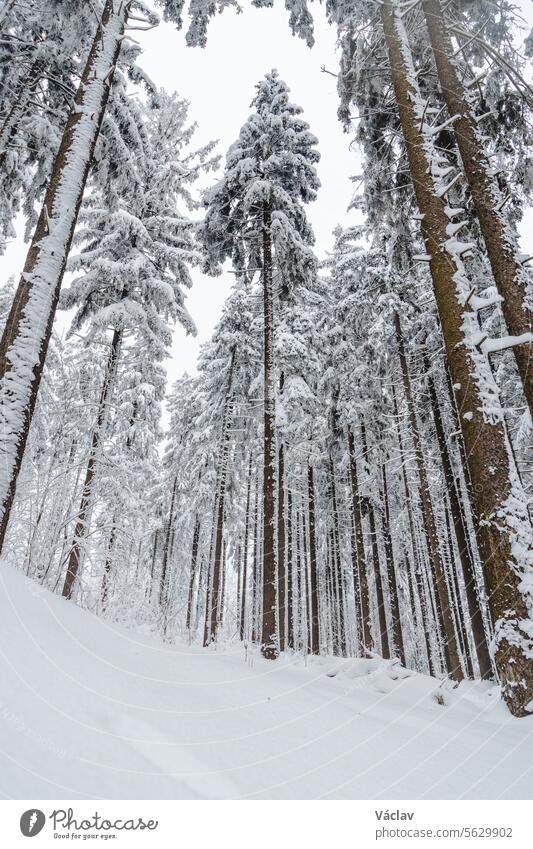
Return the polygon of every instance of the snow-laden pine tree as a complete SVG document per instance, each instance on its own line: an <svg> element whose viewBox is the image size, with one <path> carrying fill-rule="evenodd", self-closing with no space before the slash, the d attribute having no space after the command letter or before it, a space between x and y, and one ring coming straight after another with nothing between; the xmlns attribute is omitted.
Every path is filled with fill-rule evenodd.
<svg viewBox="0 0 533 849"><path fill-rule="evenodd" d="M277 621L275 505L276 500L277 455L275 424L276 371L274 356L275 307L281 287L296 287L316 274L316 261L312 250L313 236L302 205L314 199L319 185L315 167L319 157L315 140L302 116L302 109L291 102L287 86L273 70L257 85L257 92L252 102L253 112L241 129L238 140L229 148L223 179L206 196L207 214L203 230L205 243L214 265L230 257L237 272L261 273L263 289L263 509L262 652L265 657L276 658L279 651Z"/></svg>

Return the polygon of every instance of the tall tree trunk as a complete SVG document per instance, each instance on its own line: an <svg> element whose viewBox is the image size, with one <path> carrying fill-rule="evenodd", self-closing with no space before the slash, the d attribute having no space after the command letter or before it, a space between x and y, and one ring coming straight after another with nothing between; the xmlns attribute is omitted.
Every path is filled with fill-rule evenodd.
<svg viewBox="0 0 533 849"><path fill-rule="evenodd" d="M309 649L312 654L319 654L320 647L319 634L318 591L317 561L316 538L315 511L315 497L314 472L311 463L308 463L308 503L309 525L309 549L310 571L309 616L310 623L309 640Z"/></svg>
<svg viewBox="0 0 533 849"><path fill-rule="evenodd" d="M461 503L450 455L434 382L429 369L429 362L425 358L425 368L428 378L427 384L444 474L451 510L465 587L470 621L476 649L476 653L482 679L490 680L493 676L491 663L481 609L481 605L477 590L477 581L471 546L468 537L468 526Z"/></svg>
<svg viewBox="0 0 533 849"><path fill-rule="evenodd" d="M220 618L221 582L223 575L223 537L225 509L226 484L231 445L230 432L233 418L234 400L233 384L236 356L234 347L231 354L225 393L220 442L216 479L215 531L213 567L208 596L208 609L206 617L206 632L204 636L204 647L216 639L217 629Z"/></svg>
<svg viewBox="0 0 533 849"><path fill-rule="evenodd" d="M90 166L106 107L126 22L129 3L121 0L106 0L101 17L54 163L44 201L20 281L4 330L0 345L0 552L3 544L47 352L64 272Z"/></svg>
<svg viewBox="0 0 533 849"><path fill-rule="evenodd" d="M406 400L411 433L413 442L424 528L427 541L431 570L436 589L436 596L435 600L441 633L445 639L445 654L450 673L453 678L460 681L463 677L457 644L450 601L438 539L435 519L422 447L418 426L399 315L395 313L395 328L404 392Z"/></svg>
<svg viewBox="0 0 533 849"><path fill-rule="evenodd" d="M194 587L197 563L200 531L200 519L196 516L192 541L191 556L191 561L189 583L187 606L186 625L187 631L191 630L193 603Z"/></svg>
<svg viewBox="0 0 533 849"><path fill-rule="evenodd" d="M435 671L431 653L431 647L429 637L429 631L428 612L419 556L411 498L411 493L407 476L406 468L407 456L404 446L398 414L398 409L395 390L393 385L392 390L393 412L396 423L396 431L398 439L405 499L413 558L412 571L415 580L419 602L430 675L434 675Z"/></svg>
<svg viewBox="0 0 533 849"><path fill-rule="evenodd" d="M462 649L462 654L467 677L474 680L474 673L466 624L457 572L449 507L445 500L444 507L444 516L446 532L445 534L447 551L449 562L449 567L447 572L450 595L453 601L453 608L455 612L456 629Z"/></svg>
<svg viewBox="0 0 533 849"><path fill-rule="evenodd" d="M333 552L332 563L337 616L338 620L338 632L339 652L341 656L346 656L346 633L344 587L344 582L342 568L342 561L340 547L340 535L339 518L337 502L335 467L334 466L333 458L330 454L330 466L333 524Z"/></svg>
<svg viewBox="0 0 533 849"><path fill-rule="evenodd" d="M370 614L368 583L366 568L366 560L364 544L362 514L355 451L355 441L352 427L348 427L348 444L349 452L353 534L352 553L355 559L354 566L354 589L356 593L356 604L359 603L359 613L361 624L361 633L363 653L372 651L371 621ZM359 593L355 590L357 586Z"/></svg>
<svg viewBox="0 0 533 849"><path fill-rule="evenodd" d="M260 513L259 509L260 491L260 476L258 470L257 477L254 510L254 536L253 557L252 580L252 596L250 608L251 610L251 630L250 628L252 642L256 643L258 634L258 624L257 615L259 588L259 579L261 574L260 561Z"/></svg>
<svg viewBox="0 0 533 849"><path fill-rule="evenodd" d="M297 575L295 570L293 561L292 500L292 493L289 487L287 490L287 553L286 566L287 588L287 625L286 644L288 648L295 648L295 623L294 618L295 598L298 598Z"/></svg>
<svg viewBox="0 0 533 849"><path fill-rule="evenodd" d="M389 495L388 484L386 470L386 460L382 465L383 495L383 525L384 543L386 556L390 602L392 621L393 643L402 664L405 666L406 662L399 602L399 595L391 533Z"/></svg>
<svg viewBox="0 0 533 849"><path fill-rule="evenodd" d="M383 0L380 11L392 74L392 80L417 203L422 216L421 227L425 243L453 386L456 394L479 522L476 529L479 549L484 571L492 618L495 625L495 661L502 685L502 693L510 711L516 716L529 715L533 708L533 663L529 630L533 605L529 592L522 589L527 578L531 526L525 498L512 459L497 389L486 358L476 346L479 331L475 314L466 307L470 285L464 273L461 258L462 246L448 234L449 219L444 198L448 187L438 185L434 168L438 161L431 135L421 129L424 108L401 17L394 0Z"/></svg>
<svg viewBox="0 0 533 849"><path fill-rule="evenodd" d="M174 518L175 503L178 489L178 475L176 474L173 483L171 499L166 530L165 534L160 580L159 603L162 608L165 603L166 599L168 563L171 545L171 536Z"/></svg>
<svg viewBox="0 0 533 849"><path fill-rule="evenodd" d="M433 51L441 91L450 116L454 118L453 127L458 147L498 292L502 298L501 308L510 334L515 337L526 337L523 343L514 347L514 353L529 408L533 419L533 374L532 313L526 302L528 275L519 258L520 250L502 206L502 198L496 179L492 174L483 139L476 116L475 102L471 92L464 85L446 25L440 0L423 0L422 5Z"/></svg>
<svg viewBox="0 0 533 849"><path fill-rule="evenodd" d="M276 659L279 654L279 640L276 631L276 562L275 539L275 506L276 460L274 365L273 339L274 319L272 312L273 299L272 292L272 247L271 220L272 216L270 202L264 201L263 208L262 235L263 239L263 303L264 325L263 347L264 363L264 419L263 452L264 473L263 484L263 576L261 639L261 653L267 659Z"/></svg>
<svg viewBox="0 0 533 849"><path fill-rule="evenodd" d="M243 572L239 631L241 640L244 640L245 628L245 615L247 602L248 586L248 557L249 539L250 517L252 477L252 461L253 455L250 451L248 471L247 494L246 498L245 519L245 527L243 549Z"/></svg>
<svg viewBox="0 0 533 849"><path fill-rule="evenodd" d="M87 533L91 504L92 487L99 446L105 421L107 416L107 405L116 369L119 354L123 330L115 328L113 336L99 401L96 423L92 434L91 445L82 494L69 556L67 570L62 593L63 597L70 599L72 595L73 587L78 573L80 561L80 545Z"/></svg>
<svg viewBox="0 0 533 849"><path fill-rule="evenodd" d="M277 529L278 581L277 579L278 593L278 622L279 644L280 650L286 649L286 633L285 629L286 611L286 582L287 584L285 545L286 540L285 527L286 516L285 515L285 482L284 447L281 443L278 450L278 506Z"/></svg>
<svg viewBox="0 0 533 849"><path fill-rule="evenodd" d="M374 509L370 496L366 500L369 523L372 555L375 579L375 585L379 628L380 634L381 652L384 659L390 659L390 651L386 618L381 570L380 564L379 549ZM366 426L362 421L361 426L361 435L365 465L368 467L368 447L366 435Z"/></svg>

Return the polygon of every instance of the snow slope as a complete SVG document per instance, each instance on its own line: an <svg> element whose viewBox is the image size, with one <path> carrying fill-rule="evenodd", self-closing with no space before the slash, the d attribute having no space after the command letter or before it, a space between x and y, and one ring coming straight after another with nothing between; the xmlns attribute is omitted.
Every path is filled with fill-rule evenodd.
<svg viewBox="0 0 533 849"><path fill-rule="evenodd" d="M514 720L501 703L496 688L483 684L464 684L457 688L377 660L312 659L307 665L301 658L289 656L270 664L255 654L247 660L243 650L209 651L186 645L168 646L110 624L53 595L6 566L0 569L0 759L0 794L6 798L384 798L531 798L533 794L533 719Z"/></svg>

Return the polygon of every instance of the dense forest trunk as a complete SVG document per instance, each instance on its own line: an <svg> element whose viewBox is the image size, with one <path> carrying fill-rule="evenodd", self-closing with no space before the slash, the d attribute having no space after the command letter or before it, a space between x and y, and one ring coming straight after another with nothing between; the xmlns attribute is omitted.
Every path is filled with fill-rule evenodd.
<svg viewBox="0 0 533 849"><path fill-rule="evenodd" d="M234 347L231 354L224 399L219 452L217 466L215 496L216 501L215 507L214 557L207 602L206 621L204 637L204 647L216 639L218 624L220 620L221 600L221 589L223 574L223 538L225 511L226 484L231 446L230 431L233 418L234 396L233 387L236 355Z"/></svg>
<svg viewBox="0 0 533 849"><path fill-rule="evenodd" d="M264 385L264 419L263 452L264 475L263 480L263 577L261 637L261 652L266 659L277 659L279 652L279 636L276 632L276 604L277 600L276 583L275 516L276 453L275 416L274 358L273 341L274 317L272 313L272 242L271 225L272 215L270 203L266 201L263 204L263 272L263 310L264 322L263 345Z"/></svg>
<svg viewBox="0 0 533 849"><path fill-rule="evenodd" d="M245 632L245 618L248 590L248 558L249 540L250 518L252 479L252 465L253 455L251 451L250 453L248 469L247 488L245 512L245 523L243 549L243 572L239 628L240 639L243 640Z"/></svg>
<svg viewBox="0 0 533 849"><path fill-rule="evenodd" d="M441 634L445 638L444 650L449 672L455 680L462 680L463 676L456 639L450 599L439 544L435 518L416 414L399 315L395 313L395 330L405 398L407 403L408 415L413 443L424 527L428 548L431 570L436 590L435 601Z"/></svg>
<svg viewBox="0 0 533 849"><path fill-rule="evenodd" d="M0 492L0 552L3 544L45 361L66 264L88 174L107 103L127 17L129 3L106 0L95 36L52 169L42 208L21 277L0 343Z"/></svg>
<svg viewBox="0 0 533 849"><path fill-rule="evenodd" d="M433 51L441 91L450 116L454 118L453 128L487 253L497 290L502 298L501 307L510 335L525 340L513 349L528 406L533 418L533 374L532 313L526 301L529 275L520 261L520 251L511 226L502 210L502 196L487 155L485 140L480 132L473 95L463 82L462 76L445 22L440 0L423 0L422 5Z"/></svg>
<svg viewBox="0 0 533 849"><path fill-rule="evenodd" d="M334 461L330 454L330 471L333 525L332 534L332 559L333 583L336 615L338 625L337 638L339 653L342 657L346 655L346 635L344 585L341 554L339 516L337 503L336 480Z"/></svg>
<svg viewBox="0 0 533 849"><path fill-rule="evenodd" d="M72 542L68 560L68 564L62 593L63 597L70 599L78 572L80 563L80 546L88 530L88 524L91 508L91 495L99 447L107 415L107 407L116 370L123 331L116 328L113 334L110 351L99 401L96 423L92 433L91 445L83 489Z"/></svg>
<svg viewBox="0 0 533 849"><path fill-rule="evenodd" d="M425 363L425 369L428 376L428 386L429 396L442 463L447 490L450 502L454 530L457 542L466 593L469 614L471 625L481 677L485 679L491 679L493 675L480 602L477 591L477 579L471 546L468 537L468 528L453 469L450 455L434 382L429 370L429 364L426 358Z"/></svg>
<svg viewBox="0 0 533 849"><path fill-rule="evenodd" d="M164 606L167 596L167 578L169 558L171 546L171 537L173 525L176 499L178 488L178 475L176 475L173 482L171 498L167 523L164 540L160 578L159 597L160 608Z"/></svg>
<svg viewBox="0 0 533 849"><path fill-rule="evenodd" d="M383 498L383 526L384 544L386 556L390 602L392 621L393 643L401 662L405 667L405 653L400 612L398 584L391 533L388 481L386 471L386 459L382 464Z"/></svg>
<svg viewBox="0 0 533 849"><path fill-rule="evenodd" d="M502 685L503 696L511 712L518 717L531 713L533 702L533 669L527 623L531 620L531 603L522 588L526 570L531 527L524 495L513 464L497 390L485 356L474 345L479 331L476 318L465 305L470 285L464 275L461 259L461 246L449 241L445 195L448 187L438 187L432 166L439 160L430 137L422 130L424 110L401 17L393 0L383 0L380 11L392 75L392 81L415 194L422 219L421 224L452 381L457 400L478 518L477 540L484 571L492 618L495 625L495 661ZM491 408L491 416L486 415L487 401Z"/></svg>
<svg viewBox="0 0 533 849"><path fill-rule="evenodd" d="M278 506L277 529L277 564L278 578L277 582L278 596L278 630L280 651L286 648L286 632L285 628L286 614L286 586L287 582L285 545L286 541L285 525L286 519L285 490L285 479L284 446L280 443L278 454Z"/></svg>
<svg viewBox="0 0 533 849"><path fill-rule="evenodd" d="M295 571L293 562L292 499L292 493L290 489L287 489L287 545L286 568L287 590L287 620L286 647L291 648L295 648L295 625L294 616L295 598L299 602L297 591L297 576Z"/></svg>
<svg viewBox="0 0 533 849"><path fill-rule="evenodd" d="M378 540L374 507L370 497L366 497L366 508L368 516L373 566L375 579L375 586L379 629L380 635L381 652L384 659L390 659L390 651L383 590L383 586L380 563ZM366 432L366 425L361 421L361 436L365 466L368 468L368 446Z"/></svg>
<svg viewBox="0 0 533 849"><path fill-rule="evenodd" d="M359 615L361 626L362 654L372 651L372 643L368 583L366 568L366 558L364 545L363 528L361 509L361 502L355 452L355 441L353 431L349 426L348 431L348 447L349 453L353 535L352 552L355 559L354 566L354 588L356 605L359 605Z"/></svg>
<svg viewBox="0 0 533 849"><path fill-rule="evenodd" d="M421 571L420 557L414 520L410 489L406 470L407 458L402 435L395 390L393 385L392 390L393 412L396 423L396 430L400 455L400 459L409 531L413 558L411 566L411 572L414 578L420 607L421 622L424 635L428 664L430 675L434 675L435 671L431 651L429 636L429 627L427 603ZM415 616L414 606L412 612Z"/></svg>
<svg viewBox="0 0 533 849"><path fill-rule="evenodd" d="M198 554L200 531L200 519L196 516L191 549L191 558L189 583L187 603L186 626L187 629L190 633L192 621L194 586L197 567Z"/></svg>
<svg viewBox="0 0 533 849"><path fill-rule="evenodd" d="M308 468L308 505L309 527L309 567L310 571L309 582L309 620L310 624L309 635L309 651L313 654L318 654L320 649L319 632L318 593L317 559L316 538L314 469L309 461Z"/></svg>

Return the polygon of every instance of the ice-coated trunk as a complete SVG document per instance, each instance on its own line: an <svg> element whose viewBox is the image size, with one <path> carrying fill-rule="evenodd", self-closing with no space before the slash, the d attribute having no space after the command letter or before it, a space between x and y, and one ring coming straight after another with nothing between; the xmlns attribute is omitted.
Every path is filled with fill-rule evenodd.
<svg viewBox="0 0 533 849"><path fill-rule="evenodd" d="M495 661L508 709L517 717L533 713L533 601L531 597L532 553L531 539L532 531L525 498L512 458L497 388L485 355L479 349L479 330L475 313L465 307L471 288L460 257L467 247L449 236L450 213L444 201L448 186L441 183L440 161L430 133L424 130L424 102L421 98L401 16L393 0L383 0L380 11L392 75L392 80L416 198L422 218L421 224L453 387L455 391L475 502L477 521L476 531L494 627Z"/></svg>
<svg viewBox="0 0 533 849"><path fill-rule="evenodd" d="M460 681L463 677L455 631L450 600L439 543L435 518L422 446L417 420L399 315L396 312L394 322L403 384L414 451L423 521L431 570L436 592L435 600L438 621L445 643L444 648L449 672L454 679Z"/></svg>
<svg viewBox="0 0 533 849"><path fill-rule="evenodd" d="M270 203L266 200L263 204L262 236L263 240L263 314L264 322L263 345L264 384L263 483L263 594L262 599L263 603L261 635L261 652L266 659L276 659L279 654L279 642L276 630L276 607L277 603L276 582L275 517L276 497L276 459L274 361L273 341L272 248L271 220L272 214Z"/></svg>
<svg viewBox="0 0 533 849"><path fill-rule="evenodd" d="M53 166L43 204L18 288L4 330L0 346L0 551L3 544L44 365L62 281L74 230L93 154L105 111L127 17L128 3L124 0L106 0L102 14Z"/></svg>
<svg viewBox="0 0 533 849"><path fill-rule="evenodd" d="M204 637L204 646L216 639L218 624L220 620L221 602L222 574L224 566L223 549L223 537L225 510L226 485L231 446L230 431L233 419L234 403L234 391L233 387L235 366L235 349L232 349L226 385L217 472L215 518L214 556L206 619L206 627Z"/></svg>
<svg viewBox="0 0 533 849"><path fill-rule="evenodd" d="M479 123L476 119L475 103L471 91L465 86L446 25L440 0L422 0L422 5L433 51L440 88L450 116L454 119L453 126L458 147L498 292L502 299L501 308L510 334L514 337L528 336L530 341L514 346L513 350L530 412L533 419L533 314L526 303L529 276L521 261L517 240L502 208L502 196L496 180L492 173Z"/></svg>
<svg viewBox="0 0 533 849"><path fill-rule="evenodd" d="M356 603L359 607L359 615L361 623L361 635L363 654L372 650L371 622L370 613L368 585L361 510L361 502L355 452L355 441L352 428L348 428L348 442L350 469L350 476L352 511L352 523L353 531L352 552L354 559L353 567L354 571L354 589Z"/></svg>
<svg viewBox="0 0 533 849"><path fill-rule="evenodd" d="M62 592L62 596L70 600L78 573L81 559L81 545L87 534L92 504L92 496L93 482L99 449L107 415L107 405L111 393L117 365L122 337L122 329L114 329L112 341L99 401L96 423L92 434L91 445L82 494L68 560L67 570Z"/></svg>

